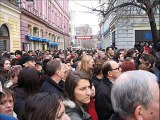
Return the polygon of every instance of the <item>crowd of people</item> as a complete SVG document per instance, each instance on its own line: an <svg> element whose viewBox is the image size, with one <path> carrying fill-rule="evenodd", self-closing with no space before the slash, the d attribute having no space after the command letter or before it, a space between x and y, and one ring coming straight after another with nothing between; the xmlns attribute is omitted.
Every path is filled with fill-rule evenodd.
<svg viewBox="0 0 160 120"><path fill-rule="evenodd" d="M117 50L112 47L108 47L104 50L79 50L73 51L69 50L45 51L24 51L16 50L15 53L2 52L0 56L0 119L5 120L80 120L159 120L160 116L159 113L160 99L159 95L160 77L160 55L159 51L155 51L147 44L143 48L121 49Z"/></svg>

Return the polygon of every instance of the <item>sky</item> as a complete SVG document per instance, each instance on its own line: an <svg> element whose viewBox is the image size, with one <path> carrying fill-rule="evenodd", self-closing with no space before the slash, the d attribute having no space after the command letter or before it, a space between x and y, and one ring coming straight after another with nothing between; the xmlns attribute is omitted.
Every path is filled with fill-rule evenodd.
<svg viewBox="0 0 160 120"><path fill-rule="evenodd" d="M98 12L92 12L92 8L97 8L95 7L99 6L99 5L98 1L100 0L69 0L69 6L70 10L74 11L75 13L75 26L79 26L83 24L88 24L92 27L93 31L93 34L95 34L99 31L98 20L99 16L98 18Z"/></svg>

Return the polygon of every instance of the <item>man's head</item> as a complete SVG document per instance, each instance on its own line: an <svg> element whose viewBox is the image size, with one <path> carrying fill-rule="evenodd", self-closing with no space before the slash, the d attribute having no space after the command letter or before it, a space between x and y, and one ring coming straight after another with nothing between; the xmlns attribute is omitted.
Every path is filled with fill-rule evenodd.
<svg viewBox="0 0 160 120"><path fill-rule="evenodd" d="M59 79L60 80L64 78L64 71L61 69L63 69L63 65L61 61L59 60L53 59L55 60L51 60L47 63L46 68L46 72L48 76L53 77L53 76L57 78L54 79Z"/></svg>
<svg viewBox="0 0 160 120"><path fill-rule="evenodd" d="M22 55L22 52L20 50L16 50L15 52L15 56L18 57Z"/></svg>
<svg viewBox="0 0 160 120"><path fill-rule="evenodd" d="M159 120L159 87L157 83L157 77L153 74L149 72L141 70L136 70L134 71L129 71L124 73L118 77L112 89L111 96L112 104L115 112L119 113L119 114L123 119L132 120Z"/></svg>
<svg viewBox="0 0 160 120"><path fill-rule="evenodd" d="M25 67L35 67L35 61L33 57L27 54L24 54L21 59L21 65Z"/></svg>
<svg viewBox="0 0 160 120"><path fill-rule="evenodd" d="M103 75L107 77L109 79L113 81L120 76L121 72L121 68L120 68L118 63L117 62L112 60L109 60L105 62L102 67L102 71Z"/></svg>
<svg viewBox="0 0 160 120"><path fill-rule="evenodd" d="M107 47L106 50L107 53L110 54L111 54L113 50L112 47Z"/></svg>

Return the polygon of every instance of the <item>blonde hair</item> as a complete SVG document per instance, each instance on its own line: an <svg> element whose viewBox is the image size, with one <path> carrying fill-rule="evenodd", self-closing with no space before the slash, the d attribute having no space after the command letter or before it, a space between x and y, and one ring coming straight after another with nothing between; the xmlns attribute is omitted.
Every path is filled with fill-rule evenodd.
<svg viewBox="0 0 160 120"><path fill-rule="evenodd" d="M84 71L88 73L89 71L90 73L90 69L88 67L89 62L93 59L92 56L88 55L87 55L83 56L83 57L81 61L80 67L80 71Z"/></svg>

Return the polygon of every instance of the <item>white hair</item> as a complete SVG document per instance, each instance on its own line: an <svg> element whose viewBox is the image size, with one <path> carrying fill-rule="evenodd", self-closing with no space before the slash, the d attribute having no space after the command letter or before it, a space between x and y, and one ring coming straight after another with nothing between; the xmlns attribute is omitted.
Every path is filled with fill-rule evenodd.
<svg viewBox="0 0 160 120"><path fill-rule="evenodd" d="M133 70L135 71L131 71L125 72L118 77L112 89L111 94L111 98L114 111L118 113L122 116L126 117L134 115L134 111L137 105L142 105L147 108L148 104L150 103L153 98L152 86L154 82L157 82L157 77L153 74L147 71L141 70Z"/></svg>

